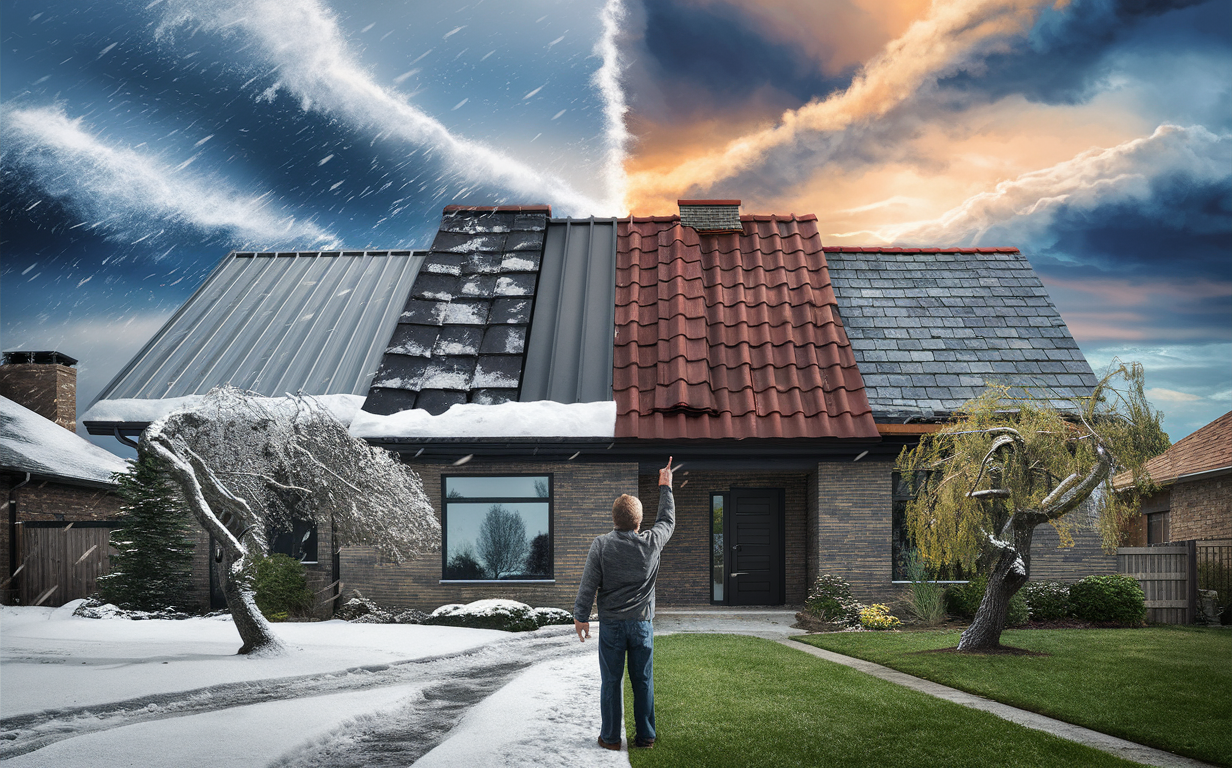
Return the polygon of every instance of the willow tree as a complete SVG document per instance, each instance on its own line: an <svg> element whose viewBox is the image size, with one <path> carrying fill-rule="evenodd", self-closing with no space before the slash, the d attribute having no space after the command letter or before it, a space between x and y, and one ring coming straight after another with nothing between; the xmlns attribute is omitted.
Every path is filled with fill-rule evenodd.
<svg viewBox="0 0 1232 768"><path fill-rule="evenodd" d="M1137 363L1112 367L1088 397L1076 399L1061 409L1055 400L1034 398L1031 393L994 385L963 407L941 431L924 436L913 450L904 450L895 466L917 493L906 509L908 531L917 549L932 568L956 563L988 574L987 588L974 620L962 636L957 650L977 651L998 648L1010 598L1029 580L1032 536L1037 527L1047 523L1057 530L1062 546L1072 546L1075 523L1067 516L1086 502L1098 510L1098 526L1105 549L1115 548L1127 517L1136 512L1142 495L1153 490L1143 464L1170 445L1160 426L1162 414L1152 409L1144 396L1142 367ZM1132 472L1133 487L1114 493L1111 478L1120 471Z"/></svg>
<svg viewBox="0 0 1232 768"><path fill-rule="evenodd" d="M147 427L138 445L141 456L156 456L178 486L187 507L216 542L221 552L224 596L243 642L239 653L276 653L283 648L255 604L252 582L253 558L267 553L270 530L290 530L293 519L307 520L333 528L335 545L368 543L396 562L439 549L440 527L417 476L387 452L350 436L345 426L309 397L263 398L227 386L211 390L200 403L170 414Z"/></svg>

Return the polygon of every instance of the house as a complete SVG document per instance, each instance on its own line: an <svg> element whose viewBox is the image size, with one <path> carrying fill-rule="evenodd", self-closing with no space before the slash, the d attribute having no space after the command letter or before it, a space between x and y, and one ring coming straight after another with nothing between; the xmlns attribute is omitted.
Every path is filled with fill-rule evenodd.
<svg viewBox="0 0 1232 768"><path fill-rule="evenodd" d="M610 502L624 492L647 500L647 526L653 523L657 468L675 456L678 529L664 554L657 588L664 605L799 605L819 573L841 574L861 601L893 598L904 540L901 499L893 469L894 458L993 380L1055 393L1058 399L1089 392L1096 380L1028 262L1015 248L926 249L823 247L814 216L742 215L736 200L683 201L671 216L555 219L546 206L448 206L428 251L230 253L200 289L103 392L82 419L91 433L133 435L168 409L225 382L269 396L298 391L319 396L359 436L397 453L419 473L443 527L441 555L395 565L367 547L341 547L319 582L339 581L380 602L420 609L499 595L537 605L570 605L591 539L610 529ZM1116 570L1091 533L1071 549L1058 549L1055 537L1037 535L1032 577L1069 579ZM317 544L322 554L335 551L323 529Z"/></svg>
<svg viewBox="0 0 1232 768"><path fill-rule="evenodd" d="M1163 453L1149 460L1145 468L1161 490L1141 500L1141 517L1132 522L1127 532L1127 545L1139 547L1171 542L1232 540L1232 412L1229 412L1180 440ZM1128 476L1122 475L1113 480L1118 487L1129 482Z"/></svg>
<svg viewBox="0 0 1232 768"><path fill-rule="evenodd" d="M0 599L6 604L58 606L94 592L97 577L108 572L109 531L118 525L119 505L112 473L126 470L126 462L76 435L76 360L59 352L7 351L0 369L0 495L7 503L7 515L0 534Z"/></svg>

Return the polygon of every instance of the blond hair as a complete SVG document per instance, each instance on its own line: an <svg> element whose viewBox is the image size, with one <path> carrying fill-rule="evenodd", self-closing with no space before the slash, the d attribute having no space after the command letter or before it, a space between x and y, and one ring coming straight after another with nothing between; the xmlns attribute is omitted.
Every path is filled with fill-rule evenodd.
<svg viewBox="0 0 1232 768"><path fill-rule="evenodd" d="M614 527L618 530L637 530L640 526L643 516L643 506L638 498L627 494L622 494L615 501L612 512Z"/></svg>

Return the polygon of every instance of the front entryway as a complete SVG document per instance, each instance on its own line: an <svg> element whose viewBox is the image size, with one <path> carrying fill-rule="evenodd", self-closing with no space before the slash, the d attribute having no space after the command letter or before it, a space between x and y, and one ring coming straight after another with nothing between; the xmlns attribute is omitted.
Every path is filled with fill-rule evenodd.
<svg viewBox="0 0 1232 768"><path fill-rule="evenodd" d="M762 606L783 604L785 589L784 524L783 489L761 489L733 488L721 496L723 541L722 551L724 576L721 603L734 606Z"/></svg>

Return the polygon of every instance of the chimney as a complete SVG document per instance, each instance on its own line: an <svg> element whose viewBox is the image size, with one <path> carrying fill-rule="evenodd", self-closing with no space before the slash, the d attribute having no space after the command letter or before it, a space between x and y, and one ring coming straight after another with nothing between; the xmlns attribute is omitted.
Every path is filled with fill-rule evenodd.
<svg viewBox="0 0 1232 768"><path fill-rule="evenodd" d="M55 351L10 351L4 353L4 364L0 366L0 396L6 397L73 432L76 430L76 387L77 371L73 366L77 363L76 359Z"/></svg>
<svg viewBox="0 0 1232 768"><path fill-rule="evenodd" d="M697 232L711 234L734 233L743 233L743 228L739 216L740 200L729 200L678 200L681 221L682 225L694 228Z"/></svg>

